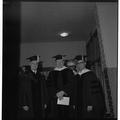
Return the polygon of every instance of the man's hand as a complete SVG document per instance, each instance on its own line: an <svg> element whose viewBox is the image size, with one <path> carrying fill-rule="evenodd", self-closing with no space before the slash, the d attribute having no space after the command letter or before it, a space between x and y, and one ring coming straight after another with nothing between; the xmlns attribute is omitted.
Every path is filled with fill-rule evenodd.
<svg viewBox="0 0 120 120"><path fill-rule="evenodd" d="M29 108L30 107L26 106L21 107L26 111L30 110L29 109Z"/></svg>
<svg viewBox="0 0 120 120"><path fill-rule="evenodd" d="M87 111L89 112L93 110L93 106L87 106Z"/></svg>
<svg viewBox="0 0 120 120"><path fill-rule="evenodd" d="M73 109L75 109L75 105L73 105Z"/></svg>
<svg viewBox="0 0 120 120"><path fill-rule="evenodd" d="M63 99L63 95L66 93L63 91L59 91L61 92L56 93L56 95L60 100Z"/></svg>
<svg viewBox="0 0 120 120"><path fill-rule="evenodd" d="M47 107L47 104L44 104L44 109L48 108Z"/></svg>

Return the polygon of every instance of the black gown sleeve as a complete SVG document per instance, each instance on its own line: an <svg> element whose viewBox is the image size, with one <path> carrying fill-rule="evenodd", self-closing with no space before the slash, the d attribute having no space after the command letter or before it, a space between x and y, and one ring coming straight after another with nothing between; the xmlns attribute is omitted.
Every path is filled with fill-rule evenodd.
<svg viewBox="0 0 120 120"><path fill-rule="evenodd" d="M21 107L25 105L27 105L26 97L25 92L25 87L24 83L25 75L24 74L20 74L19 77L19 107Z"/></svg>
<svg viewBox="0 0 120 120"><path fill-rule="evenodd" d="M46 82L47 86L47 88L49 99L54 98L52 97L56 97L56 90L54 84L54 71L51 71L51 73L50 71Z"/></svg>
<svg viewBox="0 0 120 120"><path fill-rule="evenodd" d="M30 83L29 76L28 78L27 74L23 73L19 75L19 105L20 107L24 106L28 105L26 106L31 106L31 96Z"/></svg>
<svg viewBox="0 0 120 120"><path fill-rule="evenodd" d="M68 94L68 97L70 95L71 97L73 90L73 85L74 75L72 71L73 70L68 69L66 72L67 85L66 83L63 87L63 91Z"/></svg>
<svg viewBox="0 0 120 120"><path fill-rule="evenodd" d="M42 104L43 106L48 103L48 93L46 83L45 77L42 75L41 78L41 96Z"/></svg>
<svg viewBox="0 0 120 120"><path fill-rule="evenodd" d="M103 110L104 113L105 109L105 98L102 86L99 79L97 77L94 73L92 73L91 78L89 82L90 82L90 86L92 99L92 104L95 109L99 109Z"/></svg>

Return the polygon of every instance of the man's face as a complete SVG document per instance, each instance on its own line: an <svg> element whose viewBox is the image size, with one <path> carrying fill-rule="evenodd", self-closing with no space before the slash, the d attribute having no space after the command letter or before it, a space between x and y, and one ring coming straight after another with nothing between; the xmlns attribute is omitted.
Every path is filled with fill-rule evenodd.
<svg viewBox="0 0 120 120"><path fill-rule="evenodd" d="M77 63L76 66L77 71L80 71L84 69L86 65L86 63L84 62L79 62L81 63Z"/></svg>
<svg viewBox="0 0 120 120"><path fill-rule="evenodd" d="M31 70L37 70L38 66L38 62L36 61L31 61L30 64Z"/></svg>
<svg viewBox="0 0 120 120"><path fill-rule="evenodd" d="M59 67L63 67L64 63L63 59L58 59L60 60L56 60L56 66Z"/></svg>

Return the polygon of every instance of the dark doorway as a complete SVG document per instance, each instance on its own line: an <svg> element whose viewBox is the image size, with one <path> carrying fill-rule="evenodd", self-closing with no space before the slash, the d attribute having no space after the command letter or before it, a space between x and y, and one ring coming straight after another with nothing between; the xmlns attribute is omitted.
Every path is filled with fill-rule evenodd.
<svg viewBox="0 0 120 120"><path fill-rule="evenodd" d="M5 120L15 120L16 118L17 100L17 75L19 60L19 54L20 36L20 3L18 2L14 2L4 1L3 4L3 73L2 90L2 119Z"/></svg>

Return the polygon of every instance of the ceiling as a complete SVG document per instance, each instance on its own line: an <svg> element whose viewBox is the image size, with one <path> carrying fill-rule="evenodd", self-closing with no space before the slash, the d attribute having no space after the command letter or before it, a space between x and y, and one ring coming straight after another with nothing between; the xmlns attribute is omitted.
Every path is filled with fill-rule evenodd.
<svg viewBox="0 0 120 120"><path fill-rule="evenodd" d="M21 5L21 36L22 42L48 42L67 41L81 41L88 40L90 33L93 29L94 28L96 23L95 20L95 3L91 3L73 2L58 2L60 3L54 2L22 2ZM60 32L65 32L63 31L71 33L69 34L71 35L65 38L61 38L58 34Z"/></svg>

